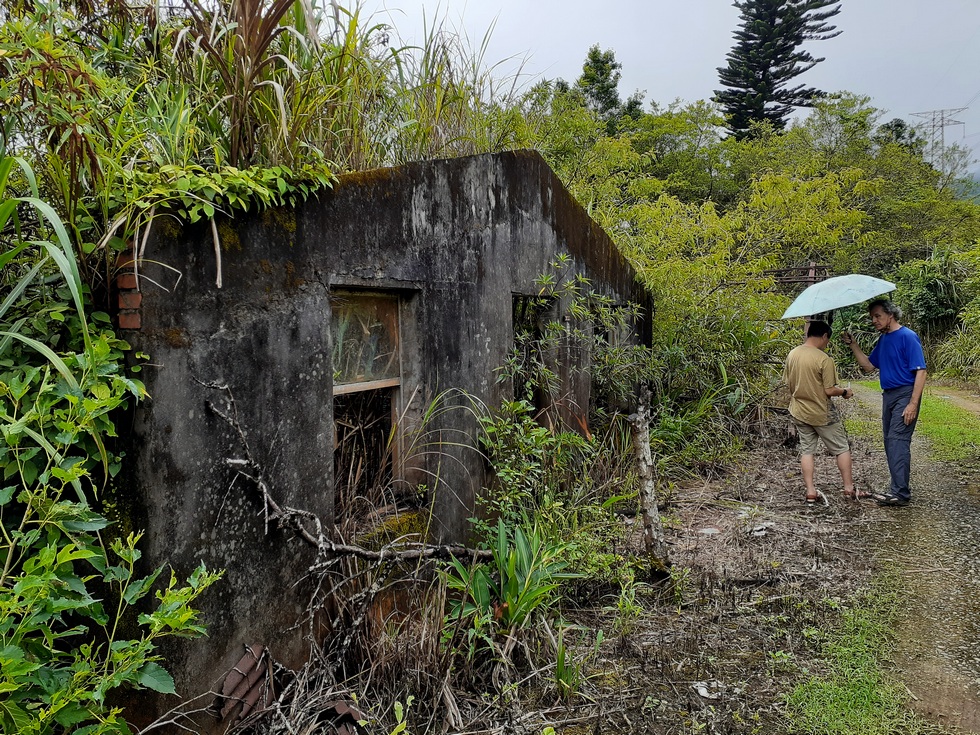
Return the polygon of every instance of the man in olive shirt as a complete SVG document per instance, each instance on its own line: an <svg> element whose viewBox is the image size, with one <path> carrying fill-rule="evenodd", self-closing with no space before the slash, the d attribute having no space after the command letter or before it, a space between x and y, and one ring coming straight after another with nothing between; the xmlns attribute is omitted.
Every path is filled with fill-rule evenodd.
<svg viewBox="0 0 980 735"><path fill-rule="evenodd" d="M857 497L852 475L852 463L847 436L839 415L831 400L832 396L842 396L847 399L853 396L853 390L837 387L837 372L834 362L825 352L830 340L831 330L827 322L813 321L808 325L806 343L793 349L787 357L783 377L791 396L789 410L800 440L801 465L806 491L806 503L815 503L819 496L814 483L815 454L821 441L835 457L843 483L843 495L852 498Z"/></svg>

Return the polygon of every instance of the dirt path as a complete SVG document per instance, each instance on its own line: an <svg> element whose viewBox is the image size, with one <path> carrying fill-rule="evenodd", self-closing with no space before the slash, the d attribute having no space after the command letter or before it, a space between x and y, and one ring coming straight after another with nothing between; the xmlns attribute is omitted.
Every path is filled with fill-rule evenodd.
<svg viewBox="0 0 980 735"><path fill-rule="evenodd" d="M903 599L904 608L898 626L900 640L895 663L914 698L914 709L965 732L980 733L980 521L980 479L975 468L931 460L927 441L918 435L913 442L913 503L904 509L883 509L869 517L865 526L876 564L899 574L908 593ZM888 477L882 452L872 439L865 439L867 462L856 466L859 479L876 488L887 487ZM881 398L877 391L859 388L852 415L874 419L879 415ZM939 387L931 389L933 395L980 414L980 399L965 392Z"/></svg>

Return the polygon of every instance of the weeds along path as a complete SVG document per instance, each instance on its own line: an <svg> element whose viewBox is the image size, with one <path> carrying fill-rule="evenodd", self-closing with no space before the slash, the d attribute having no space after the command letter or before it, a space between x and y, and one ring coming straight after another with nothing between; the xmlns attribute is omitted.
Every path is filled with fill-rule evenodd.
<svg viewBox="0 0 980 735"><path fill-rule="evenodd" d="M870 506L862 516L876 569L896 573L905 592L897 624L898 644L895 663L913 696L916 711L966 732L980 733L980 513L980 474L975 461L937 461L931 443L918 428L913 443L912 504L905 508L877 508L868 500L861 504ZM858 385L847 424L865 452L855 453L855 469L858 485L878 489L887 488L888 478L881 441L880 416L880 392ZM955 394L955 405L980 413L980 402L943 388L931 388L928 395L942 399Z"/></svg>

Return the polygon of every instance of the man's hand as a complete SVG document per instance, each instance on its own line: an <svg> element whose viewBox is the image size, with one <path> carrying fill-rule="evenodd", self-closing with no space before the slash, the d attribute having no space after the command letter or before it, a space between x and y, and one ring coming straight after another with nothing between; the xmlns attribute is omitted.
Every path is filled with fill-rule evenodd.
<svg viewBox="0 0 980 735"><path fill-rule="evenodd" d="M903 411L903 420L906 425L910 425L916 419L918 412L918 407L916 403L909 403Z"/></svg>
<svg viewBox="0 0 980 735"><path fill-rule="evenodd" d="M848 332L846 331L841 333L841 339L845 345L849 346L854 342L853 336Z"/></svg>

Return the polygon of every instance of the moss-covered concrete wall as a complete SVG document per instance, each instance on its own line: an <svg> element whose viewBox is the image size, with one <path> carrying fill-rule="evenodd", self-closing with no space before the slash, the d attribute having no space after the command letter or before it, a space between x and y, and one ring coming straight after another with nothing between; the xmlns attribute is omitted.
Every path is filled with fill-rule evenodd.
<svg viewBox="0 0 980 735"><path fill-rule="evenodd" d="M308 591L298 583L313 556L308 548L268 523L255 488L239 480L226 460L245 456L239 435L207 407L209 400L223 412L233 411L270 488L282 504L313 511L329 522L333 514L333 437L330 293L339 289L363 288L397 292L403 299L403 382L398 394L404 416L414 417L441 391L459 388L492 406L511 396L509 385L497 382L495 373L513 344L512 295L537 293L535 282L556 255L566 251L597 289L620 301L648 302L631 269L609 239L572 198L537 153L517 152L415 164L346 176L302 206L220 221L222 288L215 285L217 267L210 227L156 233L141 256L140 269L170 290L142 282L141 329L127 333L135 348L151 356L143 374L151 399L138 408L132 428L129 490L141 499L149 564L170 563L183 575L203 560L209 567L226 569L226 577L203 602L210 638L171 649L181 692L199 692L238 660L244 644L262 643L288 665L297 665L306 651L300 631L290 628L302 615ZM437 540L464 540L486 469L477 453L445 446L427 470L440 476L433 501ZM475 434L474 419L464 411L449 412L432 428L454 439ZM580 404L588 401L587 380L570 387ZM214 385L227 386L236 401L232 406Z"/></svg>

